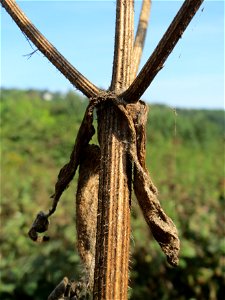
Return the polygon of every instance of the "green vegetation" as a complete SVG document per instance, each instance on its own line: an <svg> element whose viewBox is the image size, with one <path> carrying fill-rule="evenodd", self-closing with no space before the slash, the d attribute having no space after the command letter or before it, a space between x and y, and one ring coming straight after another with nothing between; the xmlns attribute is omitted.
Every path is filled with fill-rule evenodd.
<svg viewBox="0 0 225 300"><path fill-rule="evenodd" d="M181 240L180 266L174 269L169 267L159 247L153 239L144 221L135 199L132 205L132 247L130 290L130 299L164 299L223 299L225 286L224 269L225 242L224 237L225 182L224 175L224 111L188 110L173 110L165 106L151 105L148 124L147 165L159 190L162 206L178 227ZM29 240L27 233L37 212L41 210L47 211L51 204L50 198L59 169L67 162L87 103L85 99L72 92L66 94L42 92L33 90L25 91L3 89L1 93L1 150L2 154L1 165L1 279L0 287L1 299L30 299L39 300L46 299L54 287L65 275L78 280L82 273L81 264L75 246L75 203L76 178L67 191L63 195L49 228L50 243L36 244Z"/></svg>

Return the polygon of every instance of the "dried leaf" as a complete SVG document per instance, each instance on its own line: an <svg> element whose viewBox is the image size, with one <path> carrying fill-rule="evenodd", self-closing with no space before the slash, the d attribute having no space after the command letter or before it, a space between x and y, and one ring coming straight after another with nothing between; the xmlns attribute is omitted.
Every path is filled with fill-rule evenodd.
<svg viewBox="0 0 225 300"><path fill-rule="evenodd" d="M93 116L94 104L90 103L87 108L82 122L78 132L73 150L70 157L70 161L61 169L58 175L58 179L55 185L55 193L51 196L53 199L53 203L51 208L47 214L40 212L37 216L28 234L30 238L34 241L38 241L38 233L47 231L48 227L48 217L54 213L56 209L59 200L61 196L64 191L68 186L70 182L73 178L80 162L80 158L82 154L82 152L88 144L95 132L94 128L92 124L93 120ZM46 241L50 237L44 236L42 241Z"/></svg>
<svg viewBox="0 0 225 300"><path fill-rule="evenodd" d="M77 245L80 256L85 266L87 278L86 279L89 286L92 291L94 278L95 256L96 232L97 222L98 200L99 177L100 157L100 148L96 145L88 145L84 150L80 163L78 184L76 196L76 219L77 241Z"/></svg>
<svg viewBox="0 0 225 300"><path fill-rule="evenodd" d="M53 201L53 206L49 212L50 216L55 210L58 202L63 192L68 186L70 182L73 178L79 164L81 155L83 150L88 144L95 132L94 128L92 124L93 120L93 115L94 105L89 104L87 108L82 122L78 132L73 150L70 157L70 161L61 169L58 175L58 179L55 186L55 192L53 196L52 195Z"/></svg>
<svg viewBox="0 0 225 300"><path fill-rule="evenodd" d="M149 174L144 171L139 164L135 162L134 175L134 190L141 209L143 213L145 219L154 237L159 244L163 251L167 257L168 262L173 266L177 266L179 261L178 256L180 248L180 242L178 237L178 233L176 227L170 218L166 215L161 206L154 191L153 187Z"/></svg>
<svg viewBox="0 0 225 300"><path fill-rule="evenodd" d="M169 263L174 266L178 265L179 260L178 256L180 248L180 243L176 227L172 221L163 210L157 198L157 190L152 181L149 173L145 166L146 146L145 148L146 140L146 129L147 115L148 111L145 102L140 101L136 104L127 105L128 114L132 117L133 125L129 116L127 116L134 141L134 146L130 147L130 153L133 159L134 165L134 191L145 219L154 237L166 255Z"/></svg>

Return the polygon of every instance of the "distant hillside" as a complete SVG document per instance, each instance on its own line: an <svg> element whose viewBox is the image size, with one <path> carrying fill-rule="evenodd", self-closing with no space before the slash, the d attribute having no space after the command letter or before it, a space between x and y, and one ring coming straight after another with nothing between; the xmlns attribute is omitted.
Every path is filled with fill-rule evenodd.
<svg viewBox="0 0 225 300"><path fill-rule="evenodd" d="M220 139L224 137L225 116L223 110L200 110L178 109L175 110L167 106L151 104L148 123L149 138L153 138L155 140L162 138L171 138L175 137L179 140L189 142L200 143L207 142L214 139ZM17 109L11 111L15 118L19 121L23 114L24 113L28 119L29 114L49 114L49 118L57 117L60 115L69 117L64 121L67 123L71 121L72 123L80 121L87 103L86 99L71 91L67 93L52 93L48 91L26 90L28 91L12 89L1 89L2 113L3 118L7 118L7 108L12 107L16 105ZM25 103L28 102L33 101L29 104ZM18 104L20 107L18 110Z"/></svg>
<svg viewBox="0 0 225 300"><path fill-rule="evenodd" d="M180 264L178 268L169 268L159 246L155 242L144 220L136 200L133 195L131 209L132 229L129 299L133 300L150 299L181 299L224 299L224 258L225 253L224 240L224 209L225 198L224 191L225 183L223 162L224 158L224 111L194 110L174 110L164 105L151 105L147 127L147 166L159 192L159 198L164 209L176 224L181 241ZM24 299L31 300L44 300L65 275L76 280L82 276L81 263L76 249L75 216L76 176L60 200L57 211L51 218L49 229L51 241L38 245L28 240L27 233L38 211L48 211L51 204L54 187L59 170L68 160L88 101L71 91L65 94L31 90L25 91L13 89L9 90L2 89L1 94L1 236L1 278L0 287L1 299L14 300ZM96 143L97 139L95 134L92 142ZM96 127L96 117L94 123Z"/></svg>

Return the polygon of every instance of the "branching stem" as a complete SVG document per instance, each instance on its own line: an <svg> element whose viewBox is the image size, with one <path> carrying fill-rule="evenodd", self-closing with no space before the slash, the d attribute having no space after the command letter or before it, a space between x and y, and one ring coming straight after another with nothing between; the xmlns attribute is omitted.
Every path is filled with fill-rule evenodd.
<svg viewBox="0 0 225 300"><path fill-rule="evenodd" d="M88 144L94 132L92 124L93 118L93 109L97 107L98 123L98 137L100 148L98 207L93 298L98 300L108 299L127 300L130 229L130 213L132 172L134 169L134 189L146 220L154 236L167 256L169 262L174 265L178 263L179 243L176 229L172 221L165 215L156 197L156 190L145 167L145 125L147 117L146 106L141 102L137 102L148 87L161 68L201 4L205 0L186 0L151 56L135 79L143 48L149 15L151 0L144 0L140 17L135 44L133 40L134 20L134 0L117 0L116 26L113 71L110 92L105 92L100 90L71 65L42 34L38 31L13 0L0 0L2 5L10 15L25 35L70 82L90 99L90 103L88 107L79 131L69 162L60 171L55 188L53 205L48 214L39 213L29 233L33 241L38 239L37 233L41 233L47 230L49 224L47 219L55 210L60 197L73 177L80 162L81 153ZM63 295L69 280L64 280L56 291L63 289Z"/></svg>
<svg viewBox="0 0 225 300"><path fill-rule="evenodd" d="M87 96L88 98L95 97L99 94L100 90L86 78L64 58L64 57L38 30L30 21L22 11L19 7L14 0L0 0L1 4L6 10L18 26L28 39L32 41L33 43L44 55L73 85Z"/></svg>
<svg viewBox="0 0 225 300"><path fill-rule="evenodd" d="M163 67L164 63L187 27L193 17L204 0L186 0L182 6L156 48L142 69L139 74L127 90L119 96L129 103L138 101L145 91L149 86L154 78L157 74Z"/></svg>

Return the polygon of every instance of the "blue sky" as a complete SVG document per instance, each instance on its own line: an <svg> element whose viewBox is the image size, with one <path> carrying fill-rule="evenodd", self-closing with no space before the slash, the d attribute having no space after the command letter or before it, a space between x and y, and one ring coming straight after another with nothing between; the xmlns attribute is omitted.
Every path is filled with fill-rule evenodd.
<svg viewBox="0 0 225 300"><path fill-rule="evenodd" d="M203 108L224 108L224 1L205 1L165 64L163 68L145 93L142 98L150 103L165 103L172 107ZM17 1L21 7L33 23L74 66L90 80L99 87L107 89L110 85L111 77L113 56L116 1ZM52 91L67 91L73 89L72 85L59 72L41 53L36 53L29 59L25 55L33 51L24 36L6 12L1 7L1 86L8 88L12 87L25 89L27 88L48 89ZM142 60L142 67L150 55L180 7L183 1L153 1L150 22ZM137 22L142 1L135 1L135 18Z"/></svg>

